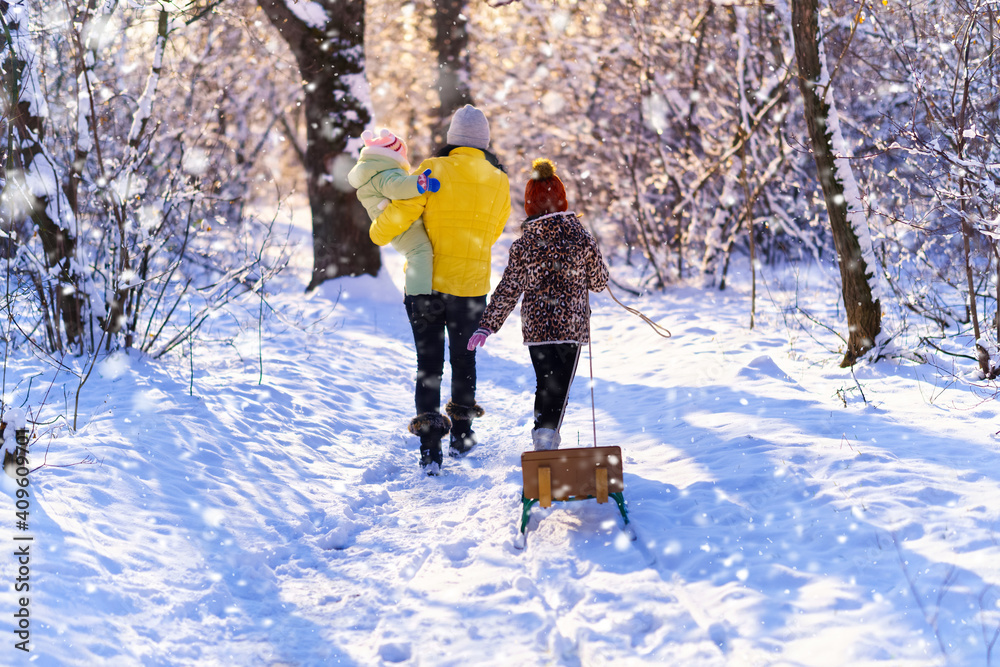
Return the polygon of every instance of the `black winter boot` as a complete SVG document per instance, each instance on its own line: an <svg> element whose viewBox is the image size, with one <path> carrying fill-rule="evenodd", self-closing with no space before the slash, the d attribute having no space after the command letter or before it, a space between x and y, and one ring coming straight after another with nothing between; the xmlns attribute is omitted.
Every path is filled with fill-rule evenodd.
<svg viewBox="0 0 1000 667"><path fill-rule="evenodd" d="M483 416L484 412L483 408L477 404L472 406L463 406L450 401L446 406L446 411L452 420L449 455L453 457L463 456L471 451L478 443L475 433L472 428L472 419Z"/></svg>
<svg viewBox="0 0 1000 667"><path fill-rule="evenodd" d="M443 463L443 456L440 438L432 438L427 437L421 438L420 457L420 464L428 476L435 476L439 474Z"/></svg>
<svg viewBox="0 0 1000 667"><path fill-rule="evenodd" d="M441 445L441 438L448 433L451 427L451 422L447 417L438 413L428 413L419 414L410 423L407 430L420 438L420 465L428 475L435 475L439 474L443 461Z"/></svg>
<svg viewBox="0 0 1000 667"><path fill-rule="evenodd" d="M453 420L450 441L449 455L453 457L460 457L470 452L477 444L476 434L472 429L472 424L471 420Z"/></svg>

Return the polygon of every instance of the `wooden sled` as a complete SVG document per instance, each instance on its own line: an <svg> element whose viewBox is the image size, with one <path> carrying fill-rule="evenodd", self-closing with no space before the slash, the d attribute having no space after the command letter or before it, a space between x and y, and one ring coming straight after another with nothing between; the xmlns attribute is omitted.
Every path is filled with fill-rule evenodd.
<svg viewBox="0 0 1000 667"><path fill-rule="evenodd" d="M596 499L598 503L607 503L609 498L614 499L627 527L629 522L624 499L623 469L621 449L617 446L573 448L545 451L527 451L522 453L521 464L523 477L521 535L525 534L531 508L536 503L546 509L554 502L577 500Z"/></svg>

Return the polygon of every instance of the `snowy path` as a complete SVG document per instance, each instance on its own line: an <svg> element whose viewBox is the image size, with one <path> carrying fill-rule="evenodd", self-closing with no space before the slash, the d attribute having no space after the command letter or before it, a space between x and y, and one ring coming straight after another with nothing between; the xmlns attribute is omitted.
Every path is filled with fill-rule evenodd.
<svg viewBox="0 0 1000 667"><path fill-rule="evenodd" d="M250 310L245 321L217 323L219 334L235 325L245 328L233 344L198 347L193 380L182 362L173 370L124 356L103 362L81 402L82 428L74 439L59 431L49 444L49 464L73 463L90 451L102 465L45 468L33 476L40 501L32 516L38 555L32 656L38 665L383 665L597 665L609 663L727 665L984 665L1000 620L997 586L1000 582L1000 461L995 440L996 402L976 400L966 386L938 387L926 368L880 364L858 368L856 380L807 339L791 347L778 315L760 315L756 332L747 331L745 297L681 288L634 304L672 329L675 338L664 342L602 295L594 298L595 366L599 444L620 444L625 452L625 494L640 540L628 542L614 504L568 503L534 511L527 551L512 548L520 512L519 454L529 440L533 376L513 318L480 354L481 448L436 479L419 474L415 439L404 431L412 409L413 354L398 291L386 275L331 283L307 298L290 287L274 300L297 328L275 322L259 342ZM566 442L589 445L592 437L585 356L562 433ZM38 361L21 373L51 375ZM258 385L258 345L264 352L263 382Z"/></svg>

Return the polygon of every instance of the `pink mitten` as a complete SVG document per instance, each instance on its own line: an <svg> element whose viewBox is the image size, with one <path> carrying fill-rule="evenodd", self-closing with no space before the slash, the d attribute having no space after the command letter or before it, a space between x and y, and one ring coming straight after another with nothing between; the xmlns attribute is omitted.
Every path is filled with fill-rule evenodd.
<svg viewBox="0 0 1000 667"><path fill-rule="evenodd" d="M484 328L479 328L470 338L467 347L468 351L473 351L478 347L483 347L487 338L492 332Z"/></svg>

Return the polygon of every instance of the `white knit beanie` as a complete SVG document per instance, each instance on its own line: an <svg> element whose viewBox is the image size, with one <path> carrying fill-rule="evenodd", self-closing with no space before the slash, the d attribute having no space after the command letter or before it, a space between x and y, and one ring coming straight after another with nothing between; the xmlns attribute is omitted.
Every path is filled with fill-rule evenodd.
<svg viewBox="0 0 1000 667"><path fill-rule="evenodd" d="M484 150L488 148L490 141L490 130L488 121L484 113L476 107L467 104L454 113L447 135L447 142L452 145L473 147Z"/></svg>

